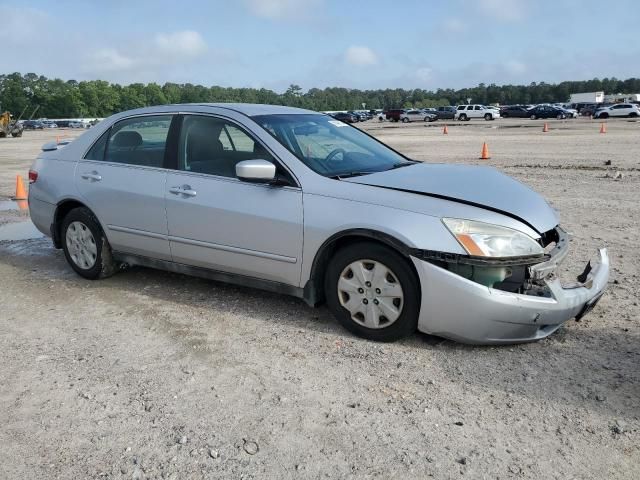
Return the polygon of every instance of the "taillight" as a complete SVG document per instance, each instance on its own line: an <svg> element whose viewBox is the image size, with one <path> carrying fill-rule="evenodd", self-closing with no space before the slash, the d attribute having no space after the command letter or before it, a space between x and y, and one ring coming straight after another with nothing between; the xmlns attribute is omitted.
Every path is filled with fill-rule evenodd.
<svg viewBox="0 0 640 480"><path fill-rule="evenodd" d="M33 170L29 170L28 179L29 177L29 183L32 184L36 182L38 177L38 173L37 172Z"/></svg>

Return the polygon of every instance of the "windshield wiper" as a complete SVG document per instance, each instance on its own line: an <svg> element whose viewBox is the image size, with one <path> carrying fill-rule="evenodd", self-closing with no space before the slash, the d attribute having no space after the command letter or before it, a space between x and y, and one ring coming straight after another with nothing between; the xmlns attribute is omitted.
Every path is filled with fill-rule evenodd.
<svg viewBox="0 0 640 480"><path fill-rule="evenodd" d="M328 178L341 180L340 179L358 176L371 174L373 173L377 173L374 171L353 171L349 172L346 172L333 175L329 176Z"/></svg>
<svg viewBox="0 0 640 480"><path fill-rule="evenodd" d="M408 161L406 162L401 162L394 164L391 168L387 169L390 170L404 167L416 164L421 162L412 161Z"/></svg>

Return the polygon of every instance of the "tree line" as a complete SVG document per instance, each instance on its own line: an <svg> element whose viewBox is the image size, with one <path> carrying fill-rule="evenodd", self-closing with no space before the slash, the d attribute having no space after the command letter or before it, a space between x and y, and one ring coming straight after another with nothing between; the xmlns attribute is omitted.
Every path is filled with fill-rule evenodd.
<svg viewBox="0 0 640 480"><path fill-rule="evenodd" d="M614 78L595 79L583 81L566 81L555 84L542 82L525 85L512 85L480 84L473 88L428 90L422 89L388 89L366 90L333 87L321 89L313 88L305 92L301 87L292 84L284 93L277 93L269 89L239 88L170 83L160 85L156 83L120 85L101 80L83 81L52 79L32 73L15 73L0 75L0 112L7 110L16 116L26 109L26 117L38 106L36 117L49 118L105 117L117 112L145 106L174 103L215 102L240 102L285 105L324 111L362 109L364 103L366 109L407 108L418 108L453 105L470 102L484 104L531 104L568 101L570 93L601 91L608 93L640 93L640 78L621 80Z"/></svg>

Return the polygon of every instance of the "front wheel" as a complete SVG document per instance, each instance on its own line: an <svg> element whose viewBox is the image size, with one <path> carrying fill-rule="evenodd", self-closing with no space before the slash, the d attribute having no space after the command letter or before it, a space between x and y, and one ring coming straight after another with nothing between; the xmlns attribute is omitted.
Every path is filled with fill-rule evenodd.
<svg viewBox="0 0 640 480"><path fill-rule="evenodd" d="M630 118L634 118L638 117L638 113L634 112L630 113L629 116Z"/></svg>
<svg viewBox="0 0 640 480"><path fill-rule="evenodd" d="M325 290L328 308L344 327L353 333L367 339L379 341L393 341L411 334L416 330L420 305L419 296L420 292L418 279L408 262L394 250L376 243L363 242L348 246L338 251L331 260L327 269L325 280Z"/></svg>
<svg viewBox="0 0 640 480"><path fill-rule="evenodd" d="M61 235L63 248L66 259L77 274L90 280L110 277L117 269L117 264L113 259L110 246L98 221L92 212L88 208L81 207L71 210L65 217L61 226Z"/></svg>
<svg viewBox="0 0 640 480"><path fill-rule="evenodd" d="M565 115L561 114L558 114L556 118L559 120L561 120L565 118Z"/></svg>
<svg viewBox="0 0 640 480"><path fill-rule="evenodd" d="M409 118L406 117L402 119L403 124L404 123L408 123L409 122Z"/></svg>
<svg viewBox="0 0 640 480"><path fill-rule="evenodd" d="M605 112L601 113L601 114L597 116L597 118L606 119L609 117L609 114Z"/></svg>
<svg viewBox="0 0 640 480"><path fill-rule="evenodd" d="M484 115L484 119L487 121L489 121L493 119L492 115L488 113Z"/></svg>
<svg viewBox="0 0 640 480"><path fill-rule="evenodd" d="M534 114L531 114L530 117L531 120L536 120L537 118L538 117Z"/></svg>

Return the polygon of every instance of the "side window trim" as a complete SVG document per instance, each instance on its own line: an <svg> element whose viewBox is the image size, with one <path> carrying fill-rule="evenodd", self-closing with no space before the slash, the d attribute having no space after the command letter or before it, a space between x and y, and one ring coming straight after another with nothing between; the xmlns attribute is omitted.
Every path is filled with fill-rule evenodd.
<svg viewBox="0 0 640 480"><path fill-rule="evenodd" d="M106 157L105 155L108 142L110 137L111 126L104 132L91 144L82 157L83 160L98 161L103 161ZM102 155L100 160L92 159L88 159L87 157L89 154L98 143L102 141L103 138L106 138L105 144L102 151Z"/></svg>

